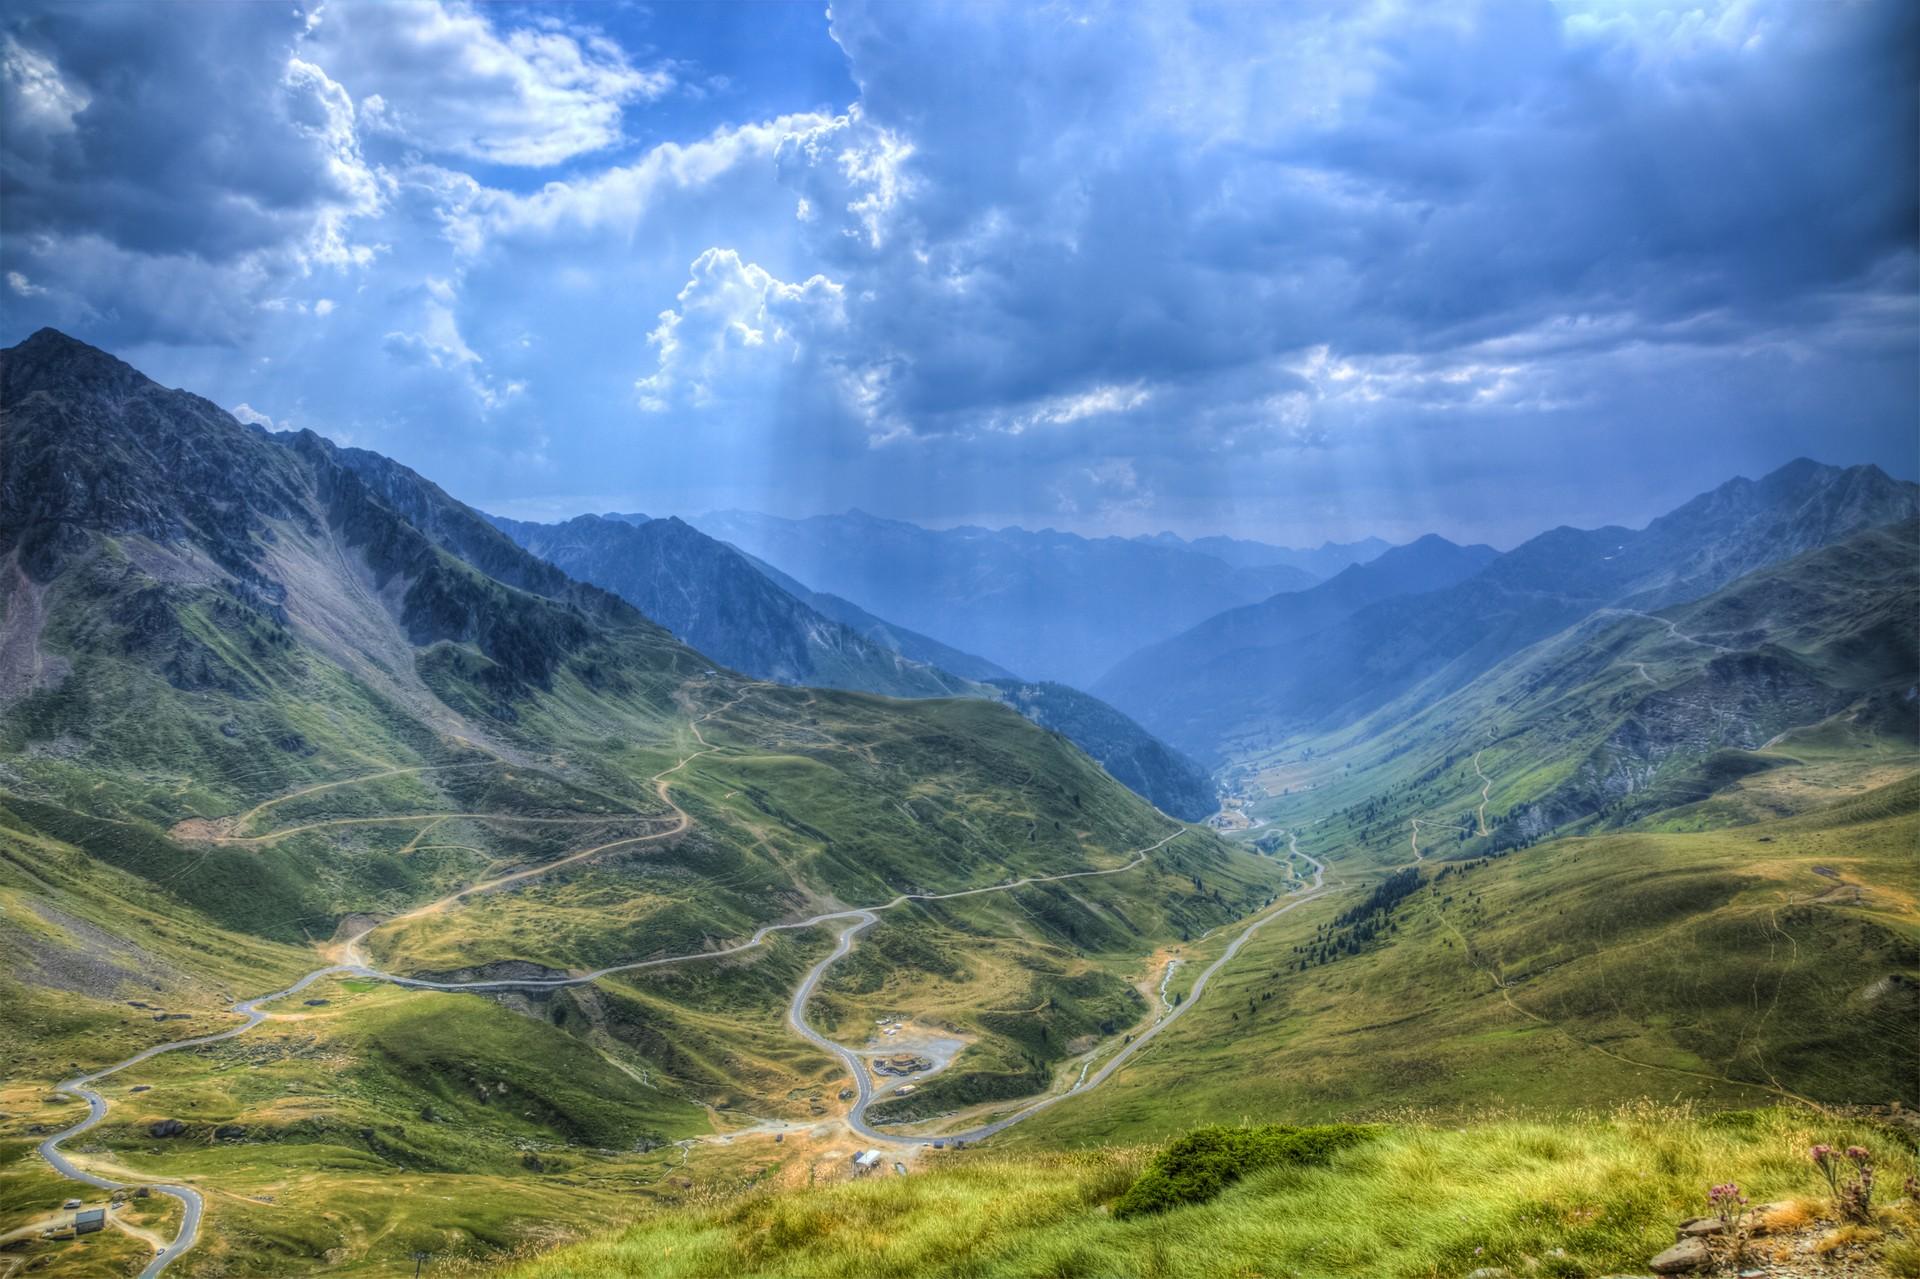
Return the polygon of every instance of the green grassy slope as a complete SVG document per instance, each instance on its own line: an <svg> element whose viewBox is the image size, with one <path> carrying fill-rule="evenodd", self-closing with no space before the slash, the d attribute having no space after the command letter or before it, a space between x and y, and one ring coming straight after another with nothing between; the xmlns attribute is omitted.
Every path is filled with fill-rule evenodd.
<svg viewBox="0 0 1920 1279"><path fill-rule="evenodd" d="M1251 758L1235 773L1238 785L1259 796L1255 810L1283 826L1332 821L1346 838L1380 861L1405 859L1414 818L1421 818L1429 854L1470 856L1533 841L1552 830L1620 827L1708 797L1749 777L1751 788L1804 792L1747 816L1776 815L1822 799L1821 790L1838 784L1877 785L1920 765L1920 722L1906 696L1920 670L1913 620L1920 614L1919 528L1910 522L1866 531L1740 579L1704 599L1655 614L1603 613L1521 654L1432 705L1398 704L1346 731L1294 740Z"/></svg>
<svg viewBox="0 0 1920 1279"><path fill-rule="evenodd" d="M1699 833L1626 832L1556 840L1495 860L1420 865L1421 886L1382 917L1339 925L1359 891L1318 902L1261 933L1208 990L1206 1000L1101 1092L1057 1108L1007 1139L1034 1144L1160 1138L1189 1125L1245 1115L1348 1119L1414 1106L1466 1114L1488 1105L1558 1112L1642 1097L1748 1106L1803 1097L1829 1103L1916 1104L1911 1029L1920 1017L1920 921L1913 892L1920 833L1920 784L1911 780L1797 818Z"/></svg>
<svg viewBox="0 0 1920 1279"><path fill-rule="evenodd" d="M57 334L0 356L10 501L0 531L0 1014L6 1019L3 1194L58 1194L29 1149L48 1084L153 1043L235 1024L225 1007L319 966L329 940L380 919L365 948L384 968L421 973L583 968L739 944L761 925L911 893L992 887L1022 876L1117 869L1177 828L1064 739L987 700L915 702L764 684L719 670L619 601L561 576L417 477L349 468L314 437L268 438ZM212 1190L207 1243L181 1270L307 1273L315 1257L380 1273L407 1243L476 1256L528 1244L546 1227L603 1222L640 1187L669 1185L659 1140L695 1137L751 1116L808 1119L836 1113L844 1070L784 1027L792 987L832 942L817 928L724 961L699 959L549 995L442 995L333 983L244 1038L156 1059L113 1079L115 1110L86 1140L98 1164L196 1180ZM896 911L875 940L892 964L834 974L817 1016L840 1025L881 1001L910 1011L933 998L971 1041L947 1077L976 1091L1041 1090L1076 1041L1131 1012L1133 969L1155 948L1234 918L1271 897L1284 874L1273 860L1196 830L1127 874ZM1046 1037L994 1018L1010 981L1028 970L1072 1002ZM951 957L978 949L997 957L957 976ZM182 1135L150 1137L154 1114L182 1120Z"/></svg>
<svg viewBox="0 0 1920 1279"><path fill-rule="evenodd" d="M1647 1258L1671 1244L1676 1222L1700 1213L1709 1184L1735 1180L1758 1202L1823 1195L1825 1186L1803 1154L1810 1142L1865 1143L1881 1162L1883 1184L1913 1170L1912 1152L1885 1132L1776 1109L1716 1116L1646 1106L1549 1124L1505 1119L1456 1129L1403 1121L1334 1156L1328 1167L1279 1166L1251 1173L1207 1204L1118 1220L1111 1211L1146 1165L1151 1150L1124 1148L1065 1155L947 1155L925 1174L752 1196L723 1206L651 1215L621 1235L556 1252L506 1271L512 1279L599 1279L612 1276L699 1277L727 1274L818 1277L905 1274L932 1276L1312 1276L1316 1279L1424 1279L1492 1267L1564 1277L1641 1271ZM1881 1225L1911 1237L1917 1223L1911 1213L1888 1213Z"/></svg>

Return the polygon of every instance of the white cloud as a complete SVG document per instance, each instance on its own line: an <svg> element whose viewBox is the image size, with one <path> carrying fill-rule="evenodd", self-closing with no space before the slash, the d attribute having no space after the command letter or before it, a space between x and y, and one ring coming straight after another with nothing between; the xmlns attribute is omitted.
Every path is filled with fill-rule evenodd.
<svg viewBox="0 0 1920 1279"><path fill-rule="evenodd" d="M816 353L817 338L845 326L844 291L840 285L818 274L800 283L783 282L756 264L744 262L734 249L710 248L691 264L689 281L677 296L678 308L664 311L647 339L657 354L657 370L635 382L642 409L660 413L678 405L705 408L718 401L745 398L768 387L768 379L800 366Z"/></svg>
<svg viewBox="0 0 1920 1279"><path fill-rule="evenodd" d="M1140 478L1133 458L1108 457L1070 471L1051 489L1055 507L1062 514L1072 517L1092 517L1103 522L1153 509L1156 496L1152 487Z"/></svg>
<svg viewBox="0 0 1920 1279"><path fill-rule="evenodd" d="M580 179L552 182L528 196L481 186L465 176L442 172L421 176L440 191L441 215L451 240L468 252L477 252L488 239L506 236L550 237L564 233L631 232L660 204L675 195L701 189L734 172L767 164L787 141L820 125L825 118L809 112L746 125L722 127L703 139L685 144L666 142L649 149L631 164L610 167Z"/></svg>
<svg viewBox="0 0 1920 1279"><path fill-rule="evenodd" d="M44 296L47 292L46 288L33 284L23 273L16 271L9 271L5 274L8 285L17 295L24 297Z"/></svg>
<svg viewBox="0 0 1920 1279"><path fill-rule="evenodd" d="M427 1L401 4L328 4L315 14L304 48L361 97L366 128L427 152L513 166L544 167L611 146L622 138L622 110L628 102L657 100L675 86L668 69L635 67L625 51L591 29L568 28L557 22L505 29L470 4Z"/></svg>
<svg viewBox="0 0 1920 1279"><path fill-rule="evenodd" d="M459 300L456 282L442 277L427 277L418 288L416 295L420 300L418 328L387 331L381 344L391 358L399 364L434 370L448 375L468 392L482 412L496 410L525 392L527 385L523 381L498 379L490 373L481 355L469 346L462 334L454 311Z"/></svg>
<svg viewBox="0 0 1920 1279"><path fill-rule="evenodd" d="M901 133L872 125L857 104L840 116L817 120L809 127L793 129L779 144L777 159L783 179L803 192L796 209L797 220L810 223L821 221L821 210L841 209L849 220L838 227L841 235L863 241L869 249L881 249L888 240L895 209L914 189L909 167L915 148Z"/></svg>
<svg viewBox="0 0 1920 1279"><path fill-rule="evenodd" d="M1049 397L1021 411L1002 416L994 424L994 429L1017 435L1035 427L1068 425L1084 419L1131 412L1145 404L1152 398L1152 391L1140 382L1125 385L1115 384L1100 385L1085 391Z"/></svg>
<svg viewBox="0 0 1920 1279"><path fill-rule="evenodd" d="M275 421L269 416L254 409L248 404L243 402L235 406L231 411L232 416L244 424L257 425L269 430L276 429Z"/></svg>

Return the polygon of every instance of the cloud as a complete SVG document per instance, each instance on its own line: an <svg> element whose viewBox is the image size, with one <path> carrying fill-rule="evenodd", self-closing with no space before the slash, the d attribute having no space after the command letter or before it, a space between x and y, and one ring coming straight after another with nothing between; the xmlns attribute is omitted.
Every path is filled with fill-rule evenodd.
<svg viewBox="0 0 1920 1279"><path fill-rule="evenodd" d="M457 317L458 289L455 281L431 276L414 289L404 290L393 299L396 304L412 303L418 314L417 329L387 331L382 342L383 349L395 364L448 375L449 380L465 388L481 411L495 410L526 391L525 382L498 379L489 372L485 360L463 338Z"/></svg>
<svg viewBox="0 0 1920 1279"><path fill-rule="evenodd" d="M1070 387L1212 382L1259 405L1274 395L1246 374L1320 348L1369 375L1316 397L1377 398L1430 412L1505 403L1552 409L1550 358L1489 360L1485 345L1573 325L1614 346L1675 340L1740 344L1766 328L1885 307L1914 281L1913 113L1907 100L1916 27L1911 6L1737 5L1697 22L1500 2L1439 11L1392 5L1193 11L1179 6L893 6L848 0L832 12L863 100L819 142L782 151L807 210L868 209L871 234L851 235L847 217L806 224L853 298L848 348L892 353L883 409L918 432L964 431ZM884 199L863 202L873 183L846 154L890 154Z"/></svg>
<svg viewBox="0 0 1920 1279"><path fill-rule="evenodd" d="M484 187L464 176L430 169L418 175L441 186L444 193L440 212L450 239L472 253L499 241L541 241L561 237L629 236L662 204L709 187L744 169L760 169L764 174L783 145L821 125L822 116L803 113L750 124L722 127L706 137L686 144L666 142L650 148L632 163L613 166L578 179L551 182L531 194Z"/></svg>
<svg viewBox="0 0 1920 1279"><path fill-rule="evenodd" d="M270 431L277 428L273 418L254 409L244 402L237 405L230 411L232 416L243 424L260 426Z"/></svg>
<svg viewBox="0 0 1920 1279"><path fill-rule="evenodd" d="M359 149L353 104L337 81L294 53L302 30L295 14L277 7L229 6L197 11L189 23L176 12L120 6L24 5L0 19L0 112L0 195L7 207L8 233L0 253L9 268L45 289L43 314L57 321L93 317L96 336L160 336L173 341L235 341L246 331L246 313L279 280L370 265L379 247L355 240L353 223L380 212L384 186Z"/></svg>
<svg viewBox="0 0 1920 1279"><path fill-rule="evenodd" d="M991 420L988 428L1017 436L1037 427L1066 426L1088 419L1132 412L1152 399L1152 390L1138 382L1129 385L1105 384L1083 391L1047 397Z"/></svg>
<svg viewBox="0 0 1920 1279"><path fill-rule="evenodd" d="M1313 521L1297 537L1364 534L1363 510L1391 532L1462 521L1620 518L1596 477L1641 468L1613 492L1650 503L1805 451L1909 466L1920 334L1920 145L1910 87L1920 76L1920 8L1894 0L1820 6L1775 0L1623 5L1602 0L1245 4L834 2L827 76L787 49L809 20L623 6L366 5L151 7L24 0L0 16L0 295L15 335L58 323L227 404L272 403L299 421L396 453L473 497L605 492L630 481L636 507L853 503L936 520L1064 514L1093 527L1152 521L1283 536L1260 521Z"/></svg>
<svg viewBox="0 0 1920 1279"><path fill-rule="evenodd" d="M636 67L625 50L597 30L552 19L536 24L504 28L470 4L423 1L404 4L326 4L314 12L302 48L360 98L366 128L428 154L509 166L546 167L614 145L623 138L622 115L626 104L656 100L674 88L674 77L665 66Z"/></svg>
<svg viewBox="0 0 1920 1279"><path fill-rule="evenodd" d="M676 296L677 307L663 312L647 340L657 355L656 369L635 382L641 408L659 414L679 406L702 409L745 401L765 404L775 382L792 377L832 379L817 363L821 339L845 326L844 299L841 286L819 274L799 283L785 283L731 249L710 248L691 264L688 282Z"/></svg>

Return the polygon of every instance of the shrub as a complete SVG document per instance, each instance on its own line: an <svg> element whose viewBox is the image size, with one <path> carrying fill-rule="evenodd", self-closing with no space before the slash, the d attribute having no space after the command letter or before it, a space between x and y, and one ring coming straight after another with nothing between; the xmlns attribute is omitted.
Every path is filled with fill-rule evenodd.
<svg viewBox="0 0 1920 1279"><path fill-rule="evenodd" d="M1273 1125L1249 1128L1210 1127L1198 1129L1172 1142L1131 1185L1114 1206L1114 1216L1121 1219L1206 1202L1249 1173L1276 1166L1325 1166L1340 1151L1369 1139L1378 1131L1372 1126L1339 1124L1301 1127Z"/></svg>

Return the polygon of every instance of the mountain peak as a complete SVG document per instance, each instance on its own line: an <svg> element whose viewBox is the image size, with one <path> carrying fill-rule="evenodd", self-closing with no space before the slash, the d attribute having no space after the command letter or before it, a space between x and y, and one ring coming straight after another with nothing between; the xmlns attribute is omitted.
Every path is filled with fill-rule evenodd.
<svg viewBox="0 0 1920 1279"><path fill-rule="evenodd" d="M148 379L136 369L103 350L51 327L43 327L15 346L0 352L0 361L4 361L4 372L0 377L5 399L10 402L33 391L75 387L81 383L99 385L114 383L130 387L148 383Z"/></svg>

